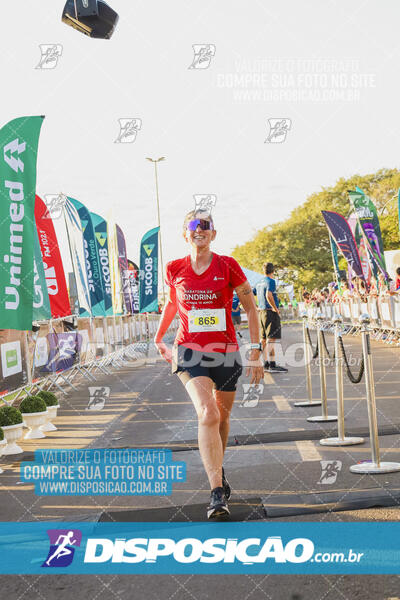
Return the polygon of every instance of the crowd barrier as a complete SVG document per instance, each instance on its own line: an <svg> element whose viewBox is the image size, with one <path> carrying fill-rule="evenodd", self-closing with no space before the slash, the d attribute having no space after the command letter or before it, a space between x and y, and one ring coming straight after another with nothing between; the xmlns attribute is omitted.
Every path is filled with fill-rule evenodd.
<svg viewBox="0 0 400 600"><path fill-rule="evenodd" d="M306 312L310 320L315 320L317 313L321 312L323 319L327 322L332 324L332 320L335 314L339 314L342 317L343 325L349 327L353 333L359 333L361 329L359 318L363 314L368 314L370 318L370 325L376 339L381 339L388 343L400 342L400 295L392 296L375 297L369 298L364 301L359 298L355 298L342 300L336 303L324 302L319 303L319 306L299 303L300 314Z"/></svg>
<svg viewBox="0 0 400 600"><path fill-rule="evenodd" d="M360 383L364 377L365 382L370 444L371 448L371 460L355 464L350 467L350 471L354 473L368 473L375 474L396 472L400 471L400 463L392 462L381 462L380 455L375 388L370 338L373 331L371 318L366 311L360 314L357 321L357 329L361 332L362 344L362 356L359 372L356 377L351 373L342 337L348 335L352 329L344 326L344 319L339 313L336 306L336 311L328 315L322 311L321 306L317 312L307 310L302 312L303 326L303 340L305 356L306 381L308 401L293 403L298 407L322 406L322 415L306 417L308 422L338 421L337 436L320 438L320 444L326 446L350 446L364 443L364 438L345 435L345 423L343 373L345 365L348 378L354 384ZM335 365L335 373L337 416L329 415L327 402L326 369L327 360ZM314 359L318 359L321 401L313 400L311 376L311 364ZM324 335L327 318L329 327L333 326L335 336L333 351L329 352ZM310 334L310 328L317 328L317 337L315 351ZM353 319L355 311L351 311L351 319Z"/></svg>
<svg viewBox="0 0 400 600"><path fill-rule="evenodd" d="M160 315L149 313L141 314L86 318L68 317L35 323L34 331L0 330L0 395L4 402L13 402L22 395L37 392L41 389L57 388L61 393L66 394L68 389L76 389L73 383L78 374L90 381L96 381L96 373L110 374L110 368L120 367L128 360L142 357L148 353L149 341L153 339L157 329ZM168 336L176 334L179 319L175 318L168 331ZM8 395L12 400L6 400Z"/></svg>

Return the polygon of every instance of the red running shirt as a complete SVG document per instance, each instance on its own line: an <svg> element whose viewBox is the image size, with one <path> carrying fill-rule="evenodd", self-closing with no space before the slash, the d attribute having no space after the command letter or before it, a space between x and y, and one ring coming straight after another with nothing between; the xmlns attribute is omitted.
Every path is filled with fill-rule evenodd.
<svg viewBox="0 0 400 600"><path fill-rule="evenodd" d="M212 261L207 270L200 275L196 274L191 265L190 256L169 262L166 267L166 281L167 285L176 289L177 305L180 320L180 324L174 344L182 345L206 352L233 352L239 350L231 315L233 290L246 281L246 277L236 260L231 257L218 255L213 253ZM224 330L218 331L189 331L189 318L188 311L224 309L225 314L226 326Z"/></svg>

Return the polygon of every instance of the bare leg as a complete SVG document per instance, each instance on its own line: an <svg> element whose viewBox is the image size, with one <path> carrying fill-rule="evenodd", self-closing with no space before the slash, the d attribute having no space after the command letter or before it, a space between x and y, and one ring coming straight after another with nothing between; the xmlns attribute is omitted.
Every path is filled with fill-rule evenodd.
<svg viewBox="0 0 400 600"><path fill-rule="evenodd" d="M215 390L214 393L216 401L220 415L219 432L221 439L224 453L226 448L230 426L230 415L233 404L235 397L235 391L223 391Z"/></svg>
<svg viewBox="0 0 400 600"><path fill-rule="evenodd" d="M268 356L266 343L266 339L261 339L262 351L262 357L264 361L268 361Z"/></svg>
<svg viewBox="0 0 400 600"><path fill-rule="evenodd" d="M269 360L268 358L266 359L270 361L275 361L275 340L274 338L270 338L267 340L266 351L267 357L269 354Z"/></svg>
<svg viewBox="0 0 400 600"><path fill-rule="evenodd" d="M208 377L200 376L189 380L185 386L193 403L198 417L198 438L200 455L209 480L211 489L222 486L222 472L223 446L219 430L220 424L220 413L217 406L216 400L213 394L213 381Z"/></svg>

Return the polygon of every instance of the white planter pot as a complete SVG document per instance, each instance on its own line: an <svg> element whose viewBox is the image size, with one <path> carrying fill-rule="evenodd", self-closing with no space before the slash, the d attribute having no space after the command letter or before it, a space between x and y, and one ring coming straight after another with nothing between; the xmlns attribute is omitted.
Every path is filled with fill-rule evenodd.
<svg viewBox="0 0 400 600"><path fill-rule="evenodd" d="M7 444L7 440L4 439L0 441L0 458L3 453L3 451L5 448ZM3 473L3 470L0 466L0 474Z"/></svg>
<svg viewBox="0 0 400 600"><path fill-rule="evenodd" d="M22 448L15 443L22 437L23 430L22 429L23 427L22 423L14 425L6 426L2 427L7 444L3 451L3 455L9 455L18 454L23 452Z"/></svg>
<svg viewBox="0 0 400 600"><path fill-rule="evenodd" d="M59 403L58 405L50 406L47 407L47 420L45 424L40 427L40 429L44 432L57 431L57 427L51 422L57 417L57 411L60 406Z"/></svg>
<svg viewBox="0 0 400 600"><path fill-rule="evenodd" d="M40 426L44 424L46 420L47 416L47 410L42 412L27 413L23 413L23 418L29 430L24 437L24 439L37 439L44 438L45 434L40 430Z"/></svg>

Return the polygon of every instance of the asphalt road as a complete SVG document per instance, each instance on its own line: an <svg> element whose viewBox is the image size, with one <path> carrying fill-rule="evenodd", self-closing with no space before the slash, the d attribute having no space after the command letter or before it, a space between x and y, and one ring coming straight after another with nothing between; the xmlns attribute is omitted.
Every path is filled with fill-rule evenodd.
<svg viewBox="0 0 400 600"><path fill-rule="evenodd" d="M40 441L23 441L24 455L0 459L4 472L0 477L0 521L68 520L73 521L205 521L205 506L209 497L209 489L197 450L195 413L182 385L170 372L170 367L151 354L147 360L129 364L109 376L98 376L97 385L110 387L110 396L101 411L86 411L89 399L88 381L80 381L76 392L61 400L62 407L56 422L58 429ZM289 325L284 328L284 338L278 361L289 366L288 374L266 374L262 392L252 406L245 402L246 377L242 375L232 416L230 438L224 464L233 490L231 505L232 521L395 521L399 520L400 473L373 475L355 475L348 470L351 465L371 459L364 380L355 386L345 378L344 391L345 395L346 433L365 437L365 444L345 447L321 446L319 440L336 434L336 423L309 423L306 418L320 413L320 407L296 408L293 402L306 399L304 366L295 361L300 358L301 325ZM222 595L232 598L319 600L349 599L378 600L400 598L400 578L396 576L300 576L294 575L230 576L101 576L1 576L2 598L63 599L144 598L149 600L186 599L197 600ZM19 460L33 460L33 451L39 448L172 448L174 460L187 462L187 481L175 485L172 496L78 497L36 496L32 485L19 482ZM373 350L381 460L400 462L400 349L373 342ZM327 366L328 414L336 414L334 367ZM360 338L346 337L345 346L354 363L353 371L357 371L361 352ZM314 398L319 396L318 367L313 365ZM334 465L332 477L327 478L320 461ZM328 348L333 346L332 336L327 335Z"/></svg>

